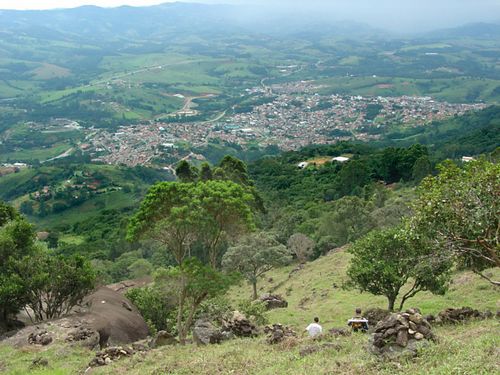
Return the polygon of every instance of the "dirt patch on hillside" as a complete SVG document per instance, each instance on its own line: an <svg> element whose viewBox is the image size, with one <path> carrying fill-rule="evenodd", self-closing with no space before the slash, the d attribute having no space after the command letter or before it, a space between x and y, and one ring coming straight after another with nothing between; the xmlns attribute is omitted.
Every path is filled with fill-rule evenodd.
<svg viewBox="0 0 500 375"><path fill-rule="evenodd" d="M384 89L390 89L394 87L394 85L392 84L380 84L376 85L377 88Z"/></svg>

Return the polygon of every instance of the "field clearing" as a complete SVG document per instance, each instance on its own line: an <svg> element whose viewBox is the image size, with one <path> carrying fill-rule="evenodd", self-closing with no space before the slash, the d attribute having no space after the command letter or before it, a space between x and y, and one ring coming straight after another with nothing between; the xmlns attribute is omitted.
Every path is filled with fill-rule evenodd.
<svg viewBox="0 0 500 375"><path fill-rule="evenodd" d="M69 69L58 66L52 64L44 63L32 71L34 75L34 79L41 80L47 80L57 78L62 78L67 77L71 75L71 71Z"/></svg>
<svg viewBox="0 0 500 375"><path fill-rule="evenodd" d="M324 156L326 157L318 157L311 159L307 160L308 163L316 165L321 166L327 163L331 162L331 161L333 157L329 156Z"/></svg>
<svg viewBox="0 0 500 375"><path fill-rule="evenodd" d="M316 83L327 86L320 90L320 94L327 94L342 93L354 95L373 96L401 96L405 95L418 96L430 96L437 100L455 103L465 103L470 102L472 97L476 101L482 101L492 103L500 103L500 94L496 88L500 86L500 82L495 80L466 78L438 79L431 80L403 78L379 77L370 77L340 77L316 80Z"/></svg>
<svg viewBox="0 0 500 375"><path fill-rule="evenodd" d="M360 58L359 56L350 56L340 60L339 64L342 65L357 65L359 64L361 59Z"/></svg>
<svg viewBox="0 0 500 375"><path fill-rule="evenodd" d="M449 44L443 43L432 43L430 44L424 44L412 45L399 49L402 51L411 51L425 49L431 50L434 49L444 49L453 47Z"/></svg>
<svg viewBox="0 0 500 375"><path fill-rule="evenodd" d="M99 67L110 72L119 72L121 71L126 72L147 67L162 65L177 64L194 60L204 57L200 57L191 55L186 55L175 53L168 53L164 54L152 54L132 55L110 56L105 56Z"/></svg>
<svg viewBox="0 0 500 375"><path fill-rule="evenodd" d="M38 159L40 161L44 161L59 155L71 148L71 143L63 142L52 145L52 147L48 148L28 149L14 152L4 153L0 154L0 162L7 162L8 160L15 161L30 161Z"/></svg>
<svg viewBox="0 0 500 375"><path fill-rule="evenodd" d="M102 195L98 195L78 206L73 207L64 211L59 214L53 214L45 218L34 217L30 217L30 221L34 222L38 228L53 228L63 223L71 225L84 220L98 213L96 209L99 205L103 205L103 209L119 209L132 206L138 202L131 193L126 193L122 191L113 191Z"/></svg>

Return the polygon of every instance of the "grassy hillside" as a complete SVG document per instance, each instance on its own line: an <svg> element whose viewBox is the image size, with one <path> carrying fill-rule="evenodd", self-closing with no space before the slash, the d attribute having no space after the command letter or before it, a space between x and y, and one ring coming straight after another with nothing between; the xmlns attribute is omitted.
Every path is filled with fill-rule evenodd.
<svg viewBox="0 0 500 375"><path fill-rule="evenodd" d="M304 337L274 346L267 345L262 337L254 339L237 339L220 345L195 348L191 345L162 348L119 361L108 366L91 370L92 374L303 374L493 374L500 369L498 358L498 321L489 320L456 326L434 328L440 341L422 350L414 361L384 362L367 353L364 347L368 337L362 334L329 340L336 345L302 357L299 352L307 346L321 346L324 342L315 343ZM287 267L271 272L260 280L260 292L271 290L285 295L289 303L288 309L273 310L269 314L269 321L290 325L299 333L316 314L320 317L325 328L341 327L351 315L354 307L385 307L384 299L339 288L344 280L349 255L344 252L337 252L320 258L289 276L294 267ZM0 370L8 374L72 374L84 371L94 353L81 349L51 345L45 348L27 347L17 350L0 344ZM409 306L418 306L426 313L435 313L446 307L468 305L481 310L489 309L494 311L500 307L498 292L474 275L466 272L456 274L449 293L445 296L419 295L409 302ZM230 290L229 297L235 302L250 296L250 286L243 284ZM48 359L50 367L29 372L28 368L34 359L39 357ZM500 270L493 270L492 274L500 275Z"/></svg>

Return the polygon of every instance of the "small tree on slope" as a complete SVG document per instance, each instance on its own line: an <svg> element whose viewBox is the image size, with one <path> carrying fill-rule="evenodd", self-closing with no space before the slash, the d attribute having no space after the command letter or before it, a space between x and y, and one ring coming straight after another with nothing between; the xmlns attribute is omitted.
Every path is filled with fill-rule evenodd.
<svg viewBox="0 0 500 375"><path fill-rule="evenodd" d="M238 245L229 248L223 258L222 264L224 269L232 271L238 271L251 283L253 292L253 299L257 299L257 281L260 276L274 268L288 264L292 258L290 252L285 246L281 244L269 233L262 232L251 234L242 239Z"/></svg>
<svg viewBox="0 0 500 375"><path fill-rule="evenodd" d="M388 310L394 310L396 300L402 289L409 283L409 288L402 297L399 308L401 310L407 300L421 291L429 291L435 294L445 294L449 280L451 263L447 257L436 257L429 246L424 242L411 239L402 228L392 228L372 232L352 245L349 251L353 256L347 273L350 279L350 284L361 291L384 296L388 299Z"/></svg>

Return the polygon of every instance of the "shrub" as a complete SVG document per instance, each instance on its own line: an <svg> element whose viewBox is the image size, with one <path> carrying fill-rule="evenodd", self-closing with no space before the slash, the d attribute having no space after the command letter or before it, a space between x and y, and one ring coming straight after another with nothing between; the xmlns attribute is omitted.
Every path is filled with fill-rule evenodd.
<svg viewBox="0 0 500 375"><path fill-rule="evenodd" d="M263 325L268 323L267 312L267 308L265 302L248 300L242 300L238 305L238 310L244 314L248 319L252 320L259 325Z"/></svg>
<svg viewBox="0 0 500 375"><path fill-rule="evenodd" d="M138 309L150 328L151 333L161 330L172 332L175 322L175 314L176 310L175 303L171 297L158 288L148 286L143 288L135 288L128 291L126 295Z"/></svg>

